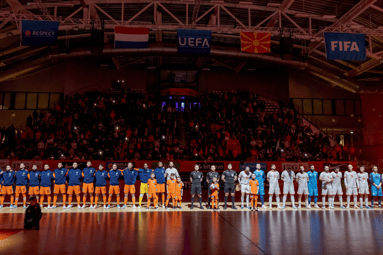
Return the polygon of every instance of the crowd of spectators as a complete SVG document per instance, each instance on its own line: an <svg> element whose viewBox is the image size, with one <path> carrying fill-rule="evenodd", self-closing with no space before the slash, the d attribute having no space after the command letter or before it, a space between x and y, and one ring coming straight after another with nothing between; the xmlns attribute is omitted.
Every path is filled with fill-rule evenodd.
<svg viewBox="0 0 383 255"><path fill-rule="evenodd" d="M32 159L69 159L78 160L101 159L129 160L134 159L158 159L162 158L170 160L178 159L183 152L179 147L178 136L178 125L177 120L178 113L175 108L170 105L162 105L160 98L153 93L113 92L101 92L94 91L81 94L76 94L68 96L52 110L42 111L37 115L28 117L26 128L22 130L15 130L14 126L1 130L1 137L4 147L3 158Z"/></svg>
<svg viewBox="0 0 383 255"><path fill-rule="evenodd" d="M268 111L264 99L258 98L256 94L243 91L229 92L205 92L200 99L200 104L186 103L182 112L177 109L174 101L163 103L158 93L140 93L129 91L118 91L103 92L93 91L80 94L75 94L67 96L51 110L36 111L28 117L26 128L15 130L14 126L1 129L2 154L0 158L33 159L60 159L83 160L95 159L134 160L166 160L189 159L213 161L230 160L269 161L347 160L351 160L355 153L354 147L336 145L332 147L329 138L319 133L314 133L310 127L303 125L302 117L294 110L288 108L282 103ZM180 146L179 139L183 135L187 145ZM180 124L184 123L186 132L180 133Z"/></svg>

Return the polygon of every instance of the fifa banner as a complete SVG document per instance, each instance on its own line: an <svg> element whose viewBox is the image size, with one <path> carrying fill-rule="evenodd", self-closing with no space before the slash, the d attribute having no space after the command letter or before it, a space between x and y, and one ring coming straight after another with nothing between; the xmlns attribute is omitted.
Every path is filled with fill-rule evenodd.
<svg viewBox="0 0 383 255"><path fill-rule="evenodd" d="M43 21L38 21L22 20L21 33L21 37L22 45L33 45L48 44L52 44L56 41L58 33L59 26L59 22Z"/></svg>
<svg viewBox="0 0 383 255"><path fill-rule="evenodd" d="M181 29L177 29L178 51L178 53L182 53L186 54L190 53L195 54L210 54L211 46L212 30L203 30Z"/></svg>
<svg viewBox="0 0 383 255"><path fill-rule="evenodd" d="M334 60L366 60L365 38L365 34L337 33L324 33L325 38L326 58Z"/></svg>

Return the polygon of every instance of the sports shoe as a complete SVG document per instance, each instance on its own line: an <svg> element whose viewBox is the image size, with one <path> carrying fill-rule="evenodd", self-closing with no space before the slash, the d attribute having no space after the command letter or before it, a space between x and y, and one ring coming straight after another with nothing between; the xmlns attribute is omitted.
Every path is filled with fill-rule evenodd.
<svg viewBox="0 0 383 255"><path fill-rule="evenodd" d="M77 207L80 209L84 208L83 207L79 205Z"/></svg>
<svg viewBox="0 0 383 255"><path fill-rule="evenodd" d="M331 206L330 209L335 209L334 206Z"/></svg>
<svg viewBox="0 0 383 255"><path fill-rule="evenodd" d="M272 209L272 206L269 206L269 209Z"/></svg>
<svg viewBox="0 0 383 255"><path fill-rule="evenodd" d="M213 208L210 209L212 212L216 210ZM208 209L209 209L209 208L208 207Z"/></svg>
<svg viewBox="0 0 383 255"><path fill-rule="evenodd" d="M342 204L340 207L342 209L346 209L346 206L345 208Z"/></svg>
<svg viewBox="0 0 383 255"><path fill-rule="evenodd" d="M97 207L97 205L95 205L94 204L93 209L96 209Z"/></svg>
<svg viewBox="0 0 383 255"><path fill-rule="evenodd" d="M325 207L323 204L322 209L326 209L326 205Z"/></svg>
<svg viewBox="0 0 383 255"><path fill-rule="evenodd" d="M266 209L268 208L264 205L262 205L262 209Z"/></svg>
<svg viewBox="0 0 383 255"><path fill-rule="evenodd" d="M141 208L141 205L139 205L135 208Z"/></svg>
<svg viewBox="0 0 383 255"><path fill-rule="evenodd" d="M249 210L254 211L254 209L252 208Z"/></svg>
<svg viewBox="0 0 383 255"><path fill-rule="evenodd" d="M3 207L3 205L0 205L0 209L4 208Z"/></svg>
<svg viewBox="0 0 383 255"><path fill-rule="evenodd" d="M253 207L248 206L247 209L251 209Z"/></svg>
<svg viewBox="0 0 383 255"><path fill-rule="evenodd" d="M383 207L381 205L377 205L379 206L377 207L381 209Z"/></svg>
<svg viewBox="0 0 383 255"><path fill-rule="evenodd" d="M163 203L162 208L166 209L165 208L165 205ZM132 207L135 208L135 206Z"/></svg>
<svg viewBox="0 0 383 255"><path fill-rule="evenodd" d="M361 204L360 209L363 209L363 205L362 206Z"/></svg>
<svg viewBox="0 0 383 255"><path fill-rule="evenodd" d="M220 211L219 206L216 210L216 211Z"/></svg>
<svg viewBox="0 0 383 255"><path fill-rule="evenodd" d="M85 204L81 207L83 209L87 206ZM90 208L92 207L91 205Z"/></svg>
<svg viewBox="0 0 383 255"><path fill-rule="evenodd" d="M160 207L157 206L152 209L156 209L156 210Z"/></svg>
<svg viewBox="0 0 383 255"><path fill-rule="evenodd" d="M105 205L102 207L105 209L107 209L107 206Z"/></svg>
<svg viewBox="0 0 383 255"><path fill-rule="evenodd" d="M190 209L193 209L194 207L195 206L191 205Z"/></svg>
<svg viewBox="0 0 383 255"><path fill-rule="evenodd" d="M136 207L137 206L133 205L133 209L136 209ZM164 209L164 206L163 207Z"/></svg>
<svg viewBox="0 0 383 255"><path fill-rule="evenodd" d="M68 209L73 207L74 206L70 204L70 206L69 204L66 208Z"/></svg>
<svg viewBox="0 0 383 255"><path fill-rule="evenodd" d="M276 208L280 209L284 209L282 207L279 206Z"/></svg>
<svg viewBox="0 0 383 255"><path fill-rule="evenodd" d="M314 207L319 209L320 208L316 203Z"/></svg>
<svg viewBox="0 0 383 255"><path fill-rule="evenodd" d="M10 205L10 209L17 209L17 206L14 205Z"/></svg>
<svg viewBox="0 0 383 255"><path fill-rule="evenodd" d="M244 207L245 206L241 205L241 209L244 209Z"/></svg>
<svg viewBox="0 0 383 255"><path fill-rule="evenodd" d="M277 208L284 209L285 209L285 206L281 206L283 207L279 207Z"/></svg>
<svg viewBox="0 0 383 255"><path fill-rule="evenodd" d="M227 205L225 204L223 208L225 211L227 209Z"/></svg>
<svg viewBox="0 0 383 255"><path fill-rule="evenodd" d="M292 208L295 209L299 209L294 205Z"/></svg>
<svg viewBox="0 0 383 255"><path fill-rule="evenodd" d="M116 208L121 209L121 206L119 205L116 206L118 207Z"/></svg>
<svg viewBox="0 0 383 255"><path fill-rule="evenodd" d="M346 208L346 209L350 209L350 208L349 204Z"/></svg>
<svg viewBox="0 0 383 255"><path fill-rule="evenodd" d="M198 208L200 209L204 209L204 207L202 205ZM174 207L173 208L174 210Z"/></svg>
<svg viewBox="0 0 383 255"><path fill-rule="evenodd" d="M208 209L214 209L209 206L205 207Z"/></svg>
<svg viewBox="0 0 383 255"><path fill-rule="evenodd" d="M354 209L359 209L359 207L358 206L354 206ZM362 209L362 208L361 207L361 209Z"/></svg>
<svg viewBox="0 0 383 255"><path fill-rule="evenodd" d="M110 209L111 207L109 204L106 208L106 209Z"/></svg>
<svg viewBox="0 0 383 255"><path fill-rule="evenodd" d="M367 209L372 209L367 205L364 207Z"/></svg>
<svg viewBox="0 0 383 255"><path fill-rule="evenodd" d="M41 210L43 207L42 203L40 206Z"/></svg>
<svg viewBox="0 0 383 255"><path fill-rule="evenodd" d="M50 209L56 209L58 207L54 206L49 207L51 208L47 207Z"/></svg>
<svg viewBox="0 0 383 255"><path fill-rule="evenodd" d="M307 205L309 206L306 208L311 209L311 205Z"/></svg>
<svg viewBox="0 0 383 255"><path fill-rule="evenodd" d="M236 210L237 209L234 204L232 207L232 209Z"/></svg>
<svg viewBox="0 0 383 255"><path fill-rule="evenodd" d="M298 205L297 209L301 209L301 205ZM306 206L307 208L309 207L307 206Z"/></svg>
<svg viewBox="0 0 383 255"><path fill-rule="evenodd" d="M128 206L124 205L123 204L122 209L126 209L127 207Z"/></svg>
<svg viewBox="0 0 383 255"><path fill-rule="evenodd" d="M27 209L27 206L25 205L24 204L23 209Z"/></svg>
<svg viewBox="0 0 383 255"><path fill-rule="evenodd" d="M258 211L259 211L258 207L256 207L255 210Z"/></svg>

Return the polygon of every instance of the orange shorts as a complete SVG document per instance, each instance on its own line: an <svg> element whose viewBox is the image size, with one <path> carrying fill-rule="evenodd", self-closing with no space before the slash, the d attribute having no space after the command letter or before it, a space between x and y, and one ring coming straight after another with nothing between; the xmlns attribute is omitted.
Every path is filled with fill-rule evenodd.
<svg viewBox="0 0 383 255"><path fill-rule="evenodd" d="M148 198L152 198L156 199L158 197L156 193L148 193Z"/></svg>
<svg viewBox="0 0 383 255"><path fill-rule="evenodd" d="M90 184L83 183L82 192L85 193L93 193L94 191L94 184L92 183L88 183Z"/></svg>
<svg viewBox="0 0 383 255"><path fill-rule="evenodd" d="M102 187L96 187L95 190L95 194L101 194L99 193L106 194L106 187L104 186Z"/></svg>
<svg viewBox="0 0 383 255"><path fill-rule="evenodd" d="M41 187L40 190L40 195L51 195L51 188L49 187Z"/></svg>
<svg viewBox="0 0 383 255"><path fill-rule="evenodd" d="M22 194L26 194L26 187L24 186L16 186L16 192L15 190L16 195L19 195L21 193Z"/></svg>
<svg viewBox="0 0 383 255"><path fill-rule="evenodd" d="M112 194L120 194L120 187L118 186L110 186L109 188L109 192L110 196Z"/></svg>
<svg viewBox="0 0 383 255"><path fill-rule="evenodd" d="M64 194L66 193L66 189L65 184L57 185L56 183L54 186L54 194L60 194L58 193Z"/></svg>
<svg viewBox="0 0 383 255"><path fill-rule="evenodd" d="M125 185L124 188L124 193L126 194L130 194L128 193L134 194L135 192L135 185Z"/></svg>
<svg viewBox="0 0 383 255"><path fill-rule="evenodd" d="M181 194L175 194L175 199L179 200L183 199L182 198Z"/></svg>
<svg viewBox="0 0 383 255"><path fill-rule="evenodd" d="M69 186L67 192L67 194L72 195L73 193L73 192L77 195L78 195L82 192L81 191L79 184L78 186Z"/></svg>
<svg viewBox="0 0 383 255"><path fill-rule="evenodd" d="M35 187L29 187L29 195L39 195L40 194L39 187L37 186Z"/></svg>
<svg viewBox="0 0 383 255"><path fill-rule="evenodd" d="M168 199L173 198L171 199L175 198L176 198L176 197L175 193L168 193L167 196Z"/></svg>
<svg viewBox="0 0 383 255"><path fill-rule="evenodd" d="M1 194L4 195L13 195L13 187L11 186L2 186L1 190Z"/></svg>
<svg viewBox="0 0 383 255"><path fill-rule="evenodd" d="M165 184L158 184L156 185L157 193L165 193Z"/></svg>

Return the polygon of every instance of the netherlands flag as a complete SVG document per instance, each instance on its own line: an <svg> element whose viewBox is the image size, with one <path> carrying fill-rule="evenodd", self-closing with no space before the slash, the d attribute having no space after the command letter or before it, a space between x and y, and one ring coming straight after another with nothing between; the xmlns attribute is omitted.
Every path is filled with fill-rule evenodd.
<svg viewBox="0 0 383 255"><path fill-rule="evenodd" d="M149 34L149 28L127 27L117 27L116 25L115 30L115 48L147 48L148 46Z"/></svg>

